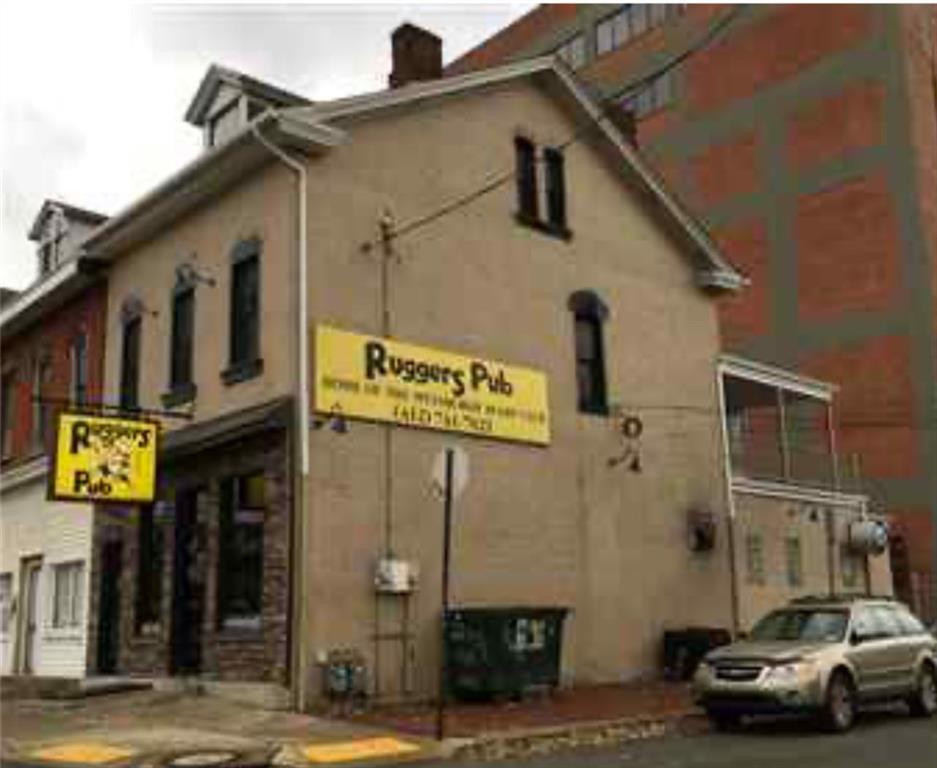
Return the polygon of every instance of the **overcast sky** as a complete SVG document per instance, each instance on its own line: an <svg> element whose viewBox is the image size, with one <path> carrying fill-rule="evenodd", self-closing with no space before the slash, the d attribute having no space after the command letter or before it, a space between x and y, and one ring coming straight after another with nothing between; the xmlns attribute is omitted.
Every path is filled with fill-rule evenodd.
<svg viewBox="0 0 937 768"><path fill-rule="evenodd" d="M223 64L314 99L327 99L385 87L390 67L390 31L405 19L425 27L442 37L447 62L530 9L531 4L389 5L136 5L81 1L52 6L31 0L5 4L0 29L0 286L22 288L35 278L35 252L25 235L44 198L55 198L107 214L116 212L198 154L201 144L200 132L183 121L183 114L209 64Z"/></svg>

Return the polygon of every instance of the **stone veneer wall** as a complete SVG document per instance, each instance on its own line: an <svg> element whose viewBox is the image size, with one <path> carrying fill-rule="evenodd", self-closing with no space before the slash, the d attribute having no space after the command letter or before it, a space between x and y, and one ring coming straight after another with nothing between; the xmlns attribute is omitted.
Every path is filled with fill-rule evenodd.
<svg viewBox="0 0 937 768"><path fill-rule="evenodd" d="M247 437L176 460L164 459L160 468L158 499L174 500L176 488L203 487L198 509L198 522L204 526L207 562L202 624L201 675L210 679L288 684L289 565L291 490L287 434L281 429ZM135 623L138 563L138 511L134 507L96 511L89 618L88 669L97 670L98 617L100 594L100 565L102 545L111 538L118 537L123 543L120 583L120 629L118 673L140 676L164 676L170 673L174 545L174 522L171 517L158 523L164 527L164 564L162 582L161 621L151 634L137 633ZM267 516L264 528L262 617L260 630L222 630L217 627L218 535L220 484L224 478L263 467L266 475Z"/></svg>

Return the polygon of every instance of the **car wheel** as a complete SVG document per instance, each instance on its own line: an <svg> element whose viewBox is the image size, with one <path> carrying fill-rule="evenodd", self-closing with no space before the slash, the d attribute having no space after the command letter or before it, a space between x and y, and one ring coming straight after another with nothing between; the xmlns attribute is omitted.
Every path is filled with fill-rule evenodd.
<svg viewBox="0 0 937 768"><path fill-rule="evenodd" d="M856 697L854 685L849 675L842 671L835 671L828 684L825 702L822 713L822 722L826 729L832 732L841 733L849 730L854 723L856 712Z"/></svg>
<svg viewBox="0 0 937 768"><path fill-rule="evenodd" d="M912 716L923 717L931 717L937 710L937 671L931 663L924 663L920 670L914 692L908 701Z"/></svg>
<svg viewBox="0 0 937 768"><path fill-rule="evenodd" d="M725 732L735 730L740 726L741 721L741 717L738 713L720 711L708 710L707 715L714 729L721 732Z"/></svg>

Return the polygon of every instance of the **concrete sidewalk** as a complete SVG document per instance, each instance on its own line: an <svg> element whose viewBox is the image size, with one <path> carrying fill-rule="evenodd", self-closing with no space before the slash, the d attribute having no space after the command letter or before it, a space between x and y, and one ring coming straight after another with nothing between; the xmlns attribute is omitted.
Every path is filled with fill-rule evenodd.
<svg viewBox="0 0 937 768"><path fill-rule="evenodd" d="M343 720L271 710L212 695L158 691L141 691L65 701L3 700L2 711L2 759L32 763L126 766L206 766L210 765L363 766L457 758L491 760L529 756L571 748L627 742L700 727L684 684L657 683L560 690L555 695L529 701L455 706L448 711L445 742L433 740L434 709L428 706L379 708Z"/></svg>
<svg viewBox="0 0 937 768"><path fill-rule="evenodd" d="M147 691L67 701L8 700L2 703L2 759L55 764L160 765L262 765L275 764L293 766L352 765L434 759L443 756L443 746L430 739L400 735L375 726L262 709L213 696Z"/></svg>

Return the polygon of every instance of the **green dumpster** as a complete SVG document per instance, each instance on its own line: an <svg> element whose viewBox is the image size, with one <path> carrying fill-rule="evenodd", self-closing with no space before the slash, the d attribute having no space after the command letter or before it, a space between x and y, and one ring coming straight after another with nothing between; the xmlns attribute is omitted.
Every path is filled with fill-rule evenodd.
<svg viewBox="0 0 937 768"><path fill-rule="evenodd" d="M489 699L496 697L519 697L528 689L536 687L554 689L559 685L562 642L562 625L568 610L561 607L504 607L500 608L456 608L448 611L446 623L447 661L447 680L449 693L461 700Z"/></svg>

